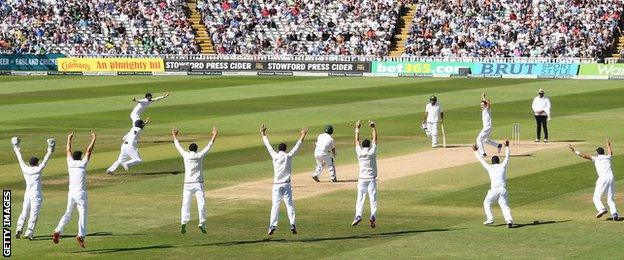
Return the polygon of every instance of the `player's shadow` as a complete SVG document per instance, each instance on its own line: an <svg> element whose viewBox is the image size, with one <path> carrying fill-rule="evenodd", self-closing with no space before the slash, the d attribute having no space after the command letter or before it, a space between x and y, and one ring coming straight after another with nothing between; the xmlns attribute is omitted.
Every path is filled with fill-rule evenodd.
<svg viewBox="0 0 624 260"><path fill-rule="evenodd" d="M158 249L163 249L172 248L175 246L168 244L160 244L158 245L154 245L138 247L122 247L112 248L92 249L76 251L72 252L74 253L82 253L101 254L112 253L128 251L137 251L141 250Z"/></svg>
<svg viewBox="0 0 624 260"><path fill-rule="evenodd" d="M128 233L120 234L114 234L111 232L93 232L95 233L91 233L87 234L87 237L91 237L96 236L94 237L105 236L137 236L146 235L144 234L138 233L126 234ZM34 236L33 240L35 241L46 240L52 240L52 236L46 235L42 236ZM74 235L62 235L59 237L64 238L73 238L76 236Z"/></svg>
<svg viewBox="0 0 624 260"><path fill-rule="evenodd" d="M458 227L453 229L449 228L440 228L438 229L414 230L406 230L390 232L365 234L349 236L334 237L316 238L307 238L295 240L291 240L291 242L305 242L303 243L326 241L350 240L363 239L379 238L388 237L393 237L411 234L425 233L434 232L447 232L451 231L460 230Z"/></svg>
<svg viewBox="0 0 624 260"><path fill-rule="evenodd" d="M136 172L128 174L130 175L144 175L148 176L157 175L177 175L182 173L182 171L160 171L156 172Z"/></svg>
<svg viewBox="0 0 624 260"><path fill-rule="evenodd" d="M528 223L522 223L514 224L512 228L518 228L534 226L542 225L555 224L563 223L572 221L572 220L552 221L541 221L535 220L535 221ZM506 224L499 224L497 225L490 225L493 226L497 227L500 226L506 226Z"/></svg>
<svg viewBox="0 0 624 260"><path fill-rule="evenodd" d="M533 157L533 154L511 154L510 157Z"/></svg>
<svg viewBox="0 0 624 260"><path fill-rule="evenodd" d="M608 221L613 221L613 217L609 217L605 219ZM617 222L624 221L624 218L619 218L618 220L614 220Z"/></svg>
<svg viewBox="0 0 624 260"><path fill-rule="evenodd" d="M568 139L570 140L554 140L548 142L559 143L577 143L584 142L587 140Z"/></svg>

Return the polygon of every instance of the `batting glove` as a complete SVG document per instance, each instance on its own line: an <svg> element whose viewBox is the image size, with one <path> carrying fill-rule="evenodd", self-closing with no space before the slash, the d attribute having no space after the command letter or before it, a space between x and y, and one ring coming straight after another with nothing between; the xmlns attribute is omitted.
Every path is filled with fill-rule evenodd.
<svg viewBox="0 0 624 260"><path fill-rule="evenodd" d="M55 139L47 139L48 147L49 150L53 152L55 150L55 146L56 142Z"/></svg>
<svg viewBox="0 0 624 260"><path fill-rule="evenodd" d="M20 142L20 138L16 137L13 137L11 140L13 146L18 146Z"/></svg>

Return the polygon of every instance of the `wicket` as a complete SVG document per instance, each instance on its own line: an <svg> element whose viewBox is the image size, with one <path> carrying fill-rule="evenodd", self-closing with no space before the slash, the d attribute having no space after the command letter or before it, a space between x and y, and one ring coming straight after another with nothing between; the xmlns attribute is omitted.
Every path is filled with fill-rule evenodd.
<svg viewBox="0 0 624 260"><path fill-rule="evenodd" d="M512 134L512 143L515 145L520 145L520 124L521 123L517 122L512 125L511 136Z"/></svg>

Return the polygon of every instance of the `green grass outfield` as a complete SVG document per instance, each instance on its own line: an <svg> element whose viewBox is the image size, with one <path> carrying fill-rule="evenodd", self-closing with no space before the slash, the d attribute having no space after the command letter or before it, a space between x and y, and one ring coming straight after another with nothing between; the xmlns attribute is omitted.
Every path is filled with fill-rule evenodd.
<svg viewBox="0 0 624 260"><path fill-rule="evenodd" d="M310 135L294 162L295 173L313 170L313 140L328 122L334 125L339 154L337 164L356 164L351 140L353 132L350 121L371 119L378 122L380 136L379 159L428 150L429 142L419 128L424 107L431 94L436 94L444 107L448 143L471 144L481 128L479 103L481 92L486 91L493 103L494 139L509 137L512 123L521 122L523 140L534 139L534 122L530 106L537 89L544 87L553 104L553 119L550 123L551 141L582 141L581 151L590 152L607 137L612 138L616 155L624 154L624 84L619 81L532 80L508 79L449 79L302 77L167 77L143 76L94 77L93 76L0 77L0 186L13 190L13 224L20 212L24 183L10 145L10 137L20 135L24 157L43 156L46 138L56 137L58 147L43 177L44 200L36 231L36 241L13 240L13 258L68 258L81 257L104 258L262 258L266 259L455 257L468 258L623 258L622 234L624 223L594 219L595 210L591 200L595 175L592 163L582 160L563 148L541 151L529 157L513 157L510 163L508 185L510 206L519 228L483 227L482 203L489 181L478 163L383 182L384 172L380 172L378 228L373 230L366 225L351 227L355 201L355 190L346 190L306 199L297 199L296 182L294 189L299 235L290 235L284 208L276 235L268 241L266 233L270 208L270 194L252 201L226 202L207 200L208 235L203 235L196 229L197 215L194 203L189 233L181 236L179 229L183 163L170 141L170 128L179 126L185 147L190 140L205 146L213 125L220 127L221 135L205 161L207 194L221 188L272 177L272 165L259 137L258 126L262 121L269 124L269 137L274 144L285 140L292 146L300 126L310 127ZM89 219L86 249L79 249L73 237L76 231L77 212L65 230L65 237L58 246L52 243L50 236L66 206L67 175L63 149L67 132L76 131L74 149L85 149L90 129L97 131L99 137L89 168ZM121 138L130 126L131 97L141 97L147 90L157 95L170 91L171 97L150 107L143 115L154 121L145 130L140 148L144 163L118 176L108 176L103 172L117 157ZM624 163L621 155L614 159L617 187L624 190ZM496 221L503 223L499 209L495 206ZM621 192L616 201L624 208L624 197ZM338 176L347 180L357 176Z"/></svg>

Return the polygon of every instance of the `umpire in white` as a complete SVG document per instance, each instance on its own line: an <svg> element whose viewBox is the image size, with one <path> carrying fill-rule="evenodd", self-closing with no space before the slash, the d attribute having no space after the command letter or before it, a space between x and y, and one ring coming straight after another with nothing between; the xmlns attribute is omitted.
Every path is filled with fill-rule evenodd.
<svg viewBox="0 0 624 260"><path fill-rule="evenodd" d="M541 138L541 130L543 127L544 137L544 143L548 142L548 138L549 138L548 134L547 121L549 121L551 117L551 104L549 99L545 97L545 92L543 89L539 89L538 94L533 100L532 107L536 121L537 126L536 127L536 138L535 142L539 142Z"/></svg>

